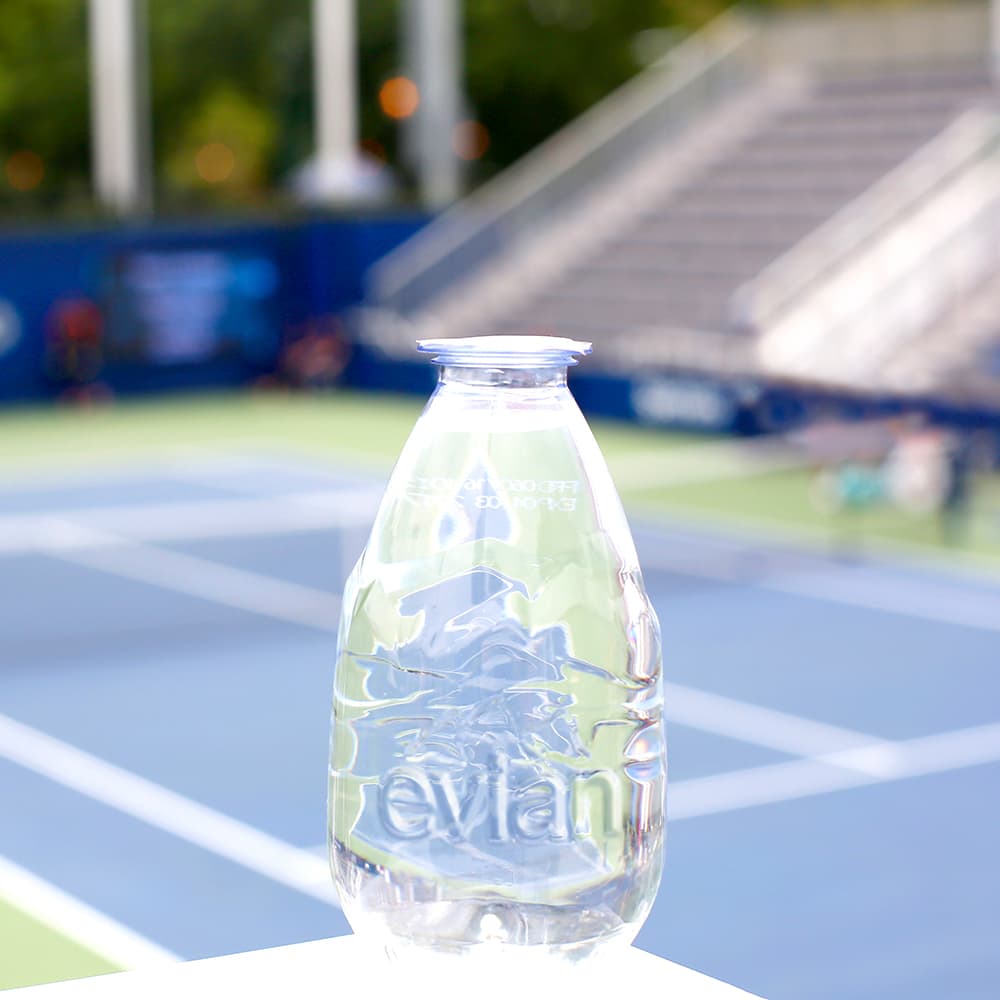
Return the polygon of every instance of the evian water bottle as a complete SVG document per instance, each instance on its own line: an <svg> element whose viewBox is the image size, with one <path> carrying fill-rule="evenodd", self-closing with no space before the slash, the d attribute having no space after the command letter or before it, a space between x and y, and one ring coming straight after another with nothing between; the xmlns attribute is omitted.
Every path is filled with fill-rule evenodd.
<svg viewBox="0 0 1000 1000"><path fill-rule="evenodd" d="M664 836L665 753L661 721L660 638L621 505L596 442L566 386L566 370L590 345L556 338L517 336L421 342L440 367L439 385L403 450L377 514L368 544L346 585L336 664L329 792L330 866L352 928L398 953L411 943L447 952L501 946L511 954L550 952L577 959L607 945L630 943L648 912L660 881Z"/></svg>

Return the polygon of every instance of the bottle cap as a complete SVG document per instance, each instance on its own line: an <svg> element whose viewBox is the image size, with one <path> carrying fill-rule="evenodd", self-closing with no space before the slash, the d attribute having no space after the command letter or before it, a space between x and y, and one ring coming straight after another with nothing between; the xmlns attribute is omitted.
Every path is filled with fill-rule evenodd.
<svg viewBox="0 0 1000 1000"><path fill-rule="evenodd" d="M470 367L561 367L577 364L577 355L591 354L591 343L558 337L527 335L496 335L488 336L418 341L418 351L434 355L433 362L437 364Z"/></svg>

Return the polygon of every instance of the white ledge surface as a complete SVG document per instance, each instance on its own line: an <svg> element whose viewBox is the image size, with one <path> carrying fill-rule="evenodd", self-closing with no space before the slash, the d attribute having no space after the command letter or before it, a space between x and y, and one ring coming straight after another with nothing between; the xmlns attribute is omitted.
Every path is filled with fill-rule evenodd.
<svg viewBox="0 0 1000 1000"><path fill-rule="evenodd" d="M235 955L8 991L3 998L31 1000L161 1000L216 1000L220 998L291 1000L369 1000L423 998L430 1000L483 1000L497 996L517 1000L616 1000L629 995L674 1000L755 1000L751 994L674 963L633 948L612 957L585 962L575 966L549 960L513 961L505 957L422 959L390 964L382 953L348 936Z"/></svg>

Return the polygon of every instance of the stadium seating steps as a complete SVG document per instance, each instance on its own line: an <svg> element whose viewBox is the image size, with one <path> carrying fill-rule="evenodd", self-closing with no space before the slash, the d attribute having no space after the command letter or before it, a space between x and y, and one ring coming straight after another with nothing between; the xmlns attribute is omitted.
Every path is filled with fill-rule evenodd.
<svg viewBox="0 0 1000 1000"><path fill-rule="evenodd" d="M506 318L502 328L511 332L542 328L558 335L589 338L599 344L628 327L646 324L722 332L734 330L729 303L736 290L936 135L965 108L991 99L992 93L985 69L951 68L828 80L803 93L794 105L766 122L732 152L725 153L686 185L647 207L641 219Z"/></svg>
<svg viewBox="0 0 1000 1000"><path fill-rule="evenodd" d="M661 368L694 366L721 373L743 370L753 351L733 305L737 291L937 136L968 108L992 104L996 96L984 61L919 66L887 72L859 71L812 79L772 114L764 114L736 144L723 145L680 185L668 185L582 251L543 285L517 290L491 319L491 332L522 333L538 332L591 340L597 349L591 366ZM1000 337L991 306L1000 300L1000 278L996 287L983 288L903 350L898 365L903 383L911 374L915 391L953 392L1000 405L1000 372L991 373L981 359L996 353ZM566 211L585 214L588 204L583 199ZM601 178L601 185L615 185L614 176ZM517 245L499 253L517 255Z"/></svg>

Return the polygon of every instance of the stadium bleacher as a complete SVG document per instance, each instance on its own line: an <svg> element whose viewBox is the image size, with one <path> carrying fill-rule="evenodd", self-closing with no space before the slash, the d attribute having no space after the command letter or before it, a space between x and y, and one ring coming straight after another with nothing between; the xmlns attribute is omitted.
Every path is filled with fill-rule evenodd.
<svg viewBox="0 0 1000 1000"><path fill-rule="evenodd" d="M553 334L593 340L596 350L591 367L636 373L698 371L715 376L804 378L814 385L824 383L824 353L805 354L787 370L762 362L755 344L769 332L768 324L743 306L748 289L845 214L863 215L864 198L908 166L911 175L971 108L993 116L995 95L983 39L936 45L931 20L926 38L906 40L872 30L868 52L834 51L845 40L814 25L811 46L825 46L822 59L788 55L793 43L778 45L759 27L738 40L711 28L700 43L700 66L675 57L676 88L664 94L663 105L700 86L700 93L675 115L653 115L651 98L636 112L635 82L594 111L580 128L602 136L574 159L575 133L551 140L549 175L544 170L545 151L452 211L376 267L360 336L391 355L404 356L416 336L455 336L489 332ZM981 353L994 333L988 314L997 290L984 286L982 260L966 267L960 238L947 254L961 265L939 294L925 296L923 328L887 330L882 350L868 352L882 316L843 348L854 355L842 386L912 396L926 394L1000 408L996 379L979 375ZM930 189L872 228L869 237L888 243L895 231L942 192ZM974 165L972 156L959 168L938 166L946 183ZM918 286L928 285L927 267L905 277ZM799 297L797 308L809 312L808 286ZM861 371L870 355L872 372Z"/></svg>
<svg viewBox="0 0 1000 1000"><path fill-rule="evenodd" d="M930 139L966 107L991 94L985 73L977 70L911 73L822 83L806 90L790 109L765 122L746 139L661 202L650 204L640 219L535 298L514 311L502 325L506 331L548 329L563 336L586 336L600 343L635 325L660 325L719 331L734 327L728 304L736 290Z"/></svg>

